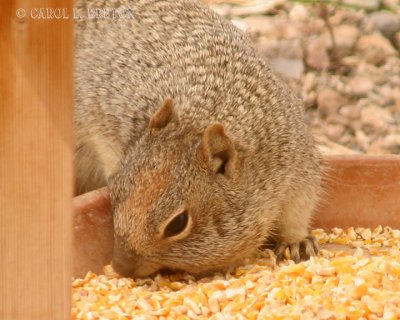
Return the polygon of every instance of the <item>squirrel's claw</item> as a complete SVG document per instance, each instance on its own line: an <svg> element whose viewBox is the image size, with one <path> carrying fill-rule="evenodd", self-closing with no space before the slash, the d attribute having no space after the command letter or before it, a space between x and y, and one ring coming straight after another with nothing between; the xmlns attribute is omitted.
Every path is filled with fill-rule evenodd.
<svg viewBox="0 0 400 320"><path fill-rule="evenodd" d="M291 259L296 263L298 263L303 260L306 260L313 256L317 255L319 251L319 247L317 242L314 236L309 235L301 241L296 243L292 243L282 242L278 244L275 250L276 258L277 262L280 262L286 258ZM285 254L287 249L289 254Z"/></svg>

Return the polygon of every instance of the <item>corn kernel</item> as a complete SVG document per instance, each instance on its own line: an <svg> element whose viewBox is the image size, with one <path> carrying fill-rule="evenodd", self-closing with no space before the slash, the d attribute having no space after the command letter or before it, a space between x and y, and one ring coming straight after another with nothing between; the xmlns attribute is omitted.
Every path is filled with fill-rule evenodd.
<svg viewBox="0 0 400 320"><path fill-rule="evenodd" d="M178 274L167 276L158 275L152 278L142 279L132 279L119 277L110 266L105 266L104 275L97 275L89 271L83 279L73 279L72 284L72 319L180 319L315 319L400 319L400 231L385 227L379 226L374 229L360 228L334 229L330 234L319 228L312 233L320 243L334 244L336 247L330 251L322 249L320 255L297 264L287 260L276 266L275 257L271 252L261 254L252 260L246 260L247 264L231 270L224 275L217 275L197 281L190 275Z"/></svg>

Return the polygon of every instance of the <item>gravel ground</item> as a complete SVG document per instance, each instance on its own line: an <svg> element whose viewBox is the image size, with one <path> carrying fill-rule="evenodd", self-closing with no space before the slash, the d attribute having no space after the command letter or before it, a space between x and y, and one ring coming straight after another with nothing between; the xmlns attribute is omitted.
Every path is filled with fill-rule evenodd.
<svg viewBox="0 0 400 320"><path fill-rule="evenodd" d="M304 100L308 120L323 152L330 154L400 154L400 148L400 2L396 0L352 0L332 1L321 6L318 1L252 0L231 0L226 3L213 0L211 4L216 11L230 19L241 29L246 30L261 53Z"/></svg>

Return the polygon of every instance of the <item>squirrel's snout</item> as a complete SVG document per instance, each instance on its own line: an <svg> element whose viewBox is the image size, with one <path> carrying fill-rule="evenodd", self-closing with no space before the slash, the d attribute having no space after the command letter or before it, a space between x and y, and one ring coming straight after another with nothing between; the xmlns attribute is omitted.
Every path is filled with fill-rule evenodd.
<svg viewBox="0 0 400 320"><path fill-rule="evenodd" d="M115 272L122 276L133 276L134 272L134 264L133 266L129 263L122 259L117 259L113 258L112 262L112 266Z"/></svg>
<svg viewBox="0 0 400 320"><path fill-rule="evenodd" d="M133 276L140 260L140 256L138 256L135 252L131 251L127 251L123 246L118 245L118 243L115 243L113 253L112 266L115 271L122 276Z"/></svg>
<svg viewBox="0 0 400 320"><path fill-rule="evenodd" d="M125 250L118 247L114 247L113 257L112 262L112 266L115 272L122 276L127 277L144 277L152 274L158 271L160 267L159 266L149 262L147 262L145 258L138 255L133 252L126 252Z"/></svg>

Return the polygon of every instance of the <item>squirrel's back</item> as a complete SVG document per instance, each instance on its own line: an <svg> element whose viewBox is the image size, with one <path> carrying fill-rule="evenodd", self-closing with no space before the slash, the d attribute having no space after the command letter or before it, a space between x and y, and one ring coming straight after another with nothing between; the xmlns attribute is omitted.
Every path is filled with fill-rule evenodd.
<svg viewBox="0 0 400 320"><path fill-rule="evenodd" d="M230 23L205 6L195 1L185 0L166 1L144 0L135 1L123 0L118 2L118 9L127 9L132 14L120 19L83 19L76 22L76 101L77 107L75 118L78 145L89 144L96 145L102 154L97 156L104 166L110 166L105 175L116 169L118 159L123 156L127 146L141 138L150 118L165 98L172 97L180 115L180 121L190 123L200 130L213 121L221 122L238 140L268 157L274 162L273 158L279 156L279 161L291 161L295 163L297 157L304 158L302 150L312 148L312 143L303 122L300 104L286 86L257 54L244 34ZM78 1L77 8L84 14L91 8L111 8L115 5L113 1Z"/></svg>

